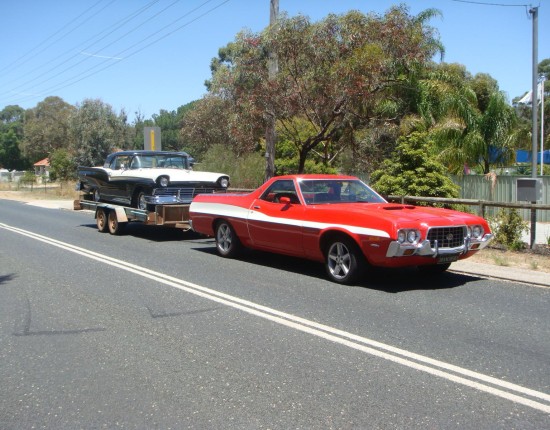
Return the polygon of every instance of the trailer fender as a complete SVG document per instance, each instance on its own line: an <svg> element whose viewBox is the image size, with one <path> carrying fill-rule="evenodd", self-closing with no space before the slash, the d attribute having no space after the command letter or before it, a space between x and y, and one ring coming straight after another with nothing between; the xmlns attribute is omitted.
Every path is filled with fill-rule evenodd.
<svg viewBox="0 0 550 430"><path fill-rule="evenodd" d="M122 207L116 207L114 208L117 218L118 222L121 223L128 222L128 219L124 208Z"/></svg>

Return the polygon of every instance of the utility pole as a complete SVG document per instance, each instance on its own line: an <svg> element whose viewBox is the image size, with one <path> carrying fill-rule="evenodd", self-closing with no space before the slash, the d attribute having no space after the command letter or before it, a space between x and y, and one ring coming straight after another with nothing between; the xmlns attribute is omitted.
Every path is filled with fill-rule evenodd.
<svg viewBox="0 0 550 430"><path fill-rule="evenodd" d="M538 129L537 125L538 115L538 7L533 7L528 11L532 16L532 93L532 168L532 177L537 178L537 163L538 141L538 134L537 136Z"/></svg>
<svg viewBox="0 0 550 430"><path fill-rule="evenodd" d="M265 155L266 161L265 180L267 181L275 175L275 166L274 162L275 156L275 150L276 134L275 129L276 119L273 106L268 102L268 110L266 113L267 119L265 139L266 139L266 151ZM278 60L275 52L270 51L268 61L268 78L271 82L276 78L278 67ZM279 14L279 0L270 0L270 25L271 27L275 25Z"/></svg>
<svg viewBox="0 0 550 430"><path fill-rule="evenodd" d="M532 172L531 177L536 180L537 176L537 160L538 140L537 136L538 104L538 7L533 7L528 11L532 16L532 101ZM533 207L531 211L530 248L534 247L536 239L536 211ZM536 204L536 201L532 201L531 204Z"/></svg>

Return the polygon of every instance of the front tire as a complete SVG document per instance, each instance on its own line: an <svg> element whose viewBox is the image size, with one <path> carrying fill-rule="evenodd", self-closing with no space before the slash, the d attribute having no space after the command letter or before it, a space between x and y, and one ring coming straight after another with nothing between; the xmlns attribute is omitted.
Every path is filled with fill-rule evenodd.
<svg viewBox="0 0 550 430"><path fill-rule="evenodd" d="M216 248L220 256L230 258L234 258L241 252L242 248L240 241L233 228L227 221L221 221L217 223L215 231Z"/></svg>
<svg viewBox="0 0 550 430"><path fill-rule="evenodd" d="M148 210L149 206L145 200L146 193L142 190L138 190L140 191L135 192L132 199L132 203L131 206L138 209L143 210Z"/></svg>
<svg viewBox="0 0 550 430"><path fill-rule="evenodd" d="M354 242L347 238L337 238L332 241L328 247L326 252L325 267L327 273L330 279L334 282L342 284L350 284L355 282L364 272L364 268L366 263L360 251Z"/></svg>

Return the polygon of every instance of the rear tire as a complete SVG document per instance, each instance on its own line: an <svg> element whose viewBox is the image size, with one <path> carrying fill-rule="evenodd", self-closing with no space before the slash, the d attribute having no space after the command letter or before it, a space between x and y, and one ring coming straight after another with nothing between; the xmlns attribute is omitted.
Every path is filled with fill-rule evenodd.
<svg viewBox="0 0 550 430"><path fill-rule="evenodd" d="M108 225L109 233L113 235L119 235L123 232L125 225L126 227L126 222L119 222L115 211L111 210L108 215Z"/></svg>
<svg viewBox="0 0 550 430"><path fill-rule="evenodd" d="M227 221L223 220L218 222L215 229L215 233L216 247L218 252L220 256L230 258L234 258L240 253L242 249L242 245L232 226L227 222Z"/></svg>
<svg viewBox="0 0 550 430"><path fill-rule="evenodd" d="M325 257L325 269L331 281L342 284L351 284L358 280L365 272L366 261L355 243L351 239L344 237L333 239L327 249Z"/></svg>

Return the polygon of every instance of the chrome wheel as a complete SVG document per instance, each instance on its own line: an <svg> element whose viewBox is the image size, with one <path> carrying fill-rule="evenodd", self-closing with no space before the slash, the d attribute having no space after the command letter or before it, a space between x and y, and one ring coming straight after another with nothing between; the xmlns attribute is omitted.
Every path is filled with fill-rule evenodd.
<svg viewBox="0 0 550 430"><path fill-rule="evenodd" d="M345 238L341 238L333 241L329 247L326 256L326 270L331 280L339 283L348 284L356 280L362 274L365 264L361 265L364 261L361 254L354 242Z"/></svg>
<svg viewBox="0 0 550 430"><path fill-rule="evenodd" d="M222 221L217 224L215 233L216 243L217 250L220 255L224 257L234 257L240 252L241 246L240 242L236 234L230 224L224 221Z"/></svg>

